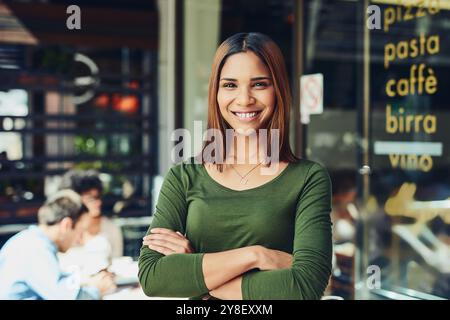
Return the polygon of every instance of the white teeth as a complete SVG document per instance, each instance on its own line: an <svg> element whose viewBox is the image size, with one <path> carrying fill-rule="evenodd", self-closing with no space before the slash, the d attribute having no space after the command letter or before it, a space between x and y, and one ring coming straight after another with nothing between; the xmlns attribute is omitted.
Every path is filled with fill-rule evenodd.
<svg viewBox="0 0 450 320"><path fill-rule="evenodd" d="M238 112L235 113L238 117L243 118L251 118L257 115L257 112L243 113L236 113Z"/></svg>

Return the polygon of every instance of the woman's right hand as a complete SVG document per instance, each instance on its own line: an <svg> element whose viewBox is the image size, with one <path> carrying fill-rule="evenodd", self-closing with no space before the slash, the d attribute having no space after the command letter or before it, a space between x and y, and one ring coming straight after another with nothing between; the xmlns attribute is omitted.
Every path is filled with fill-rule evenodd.
<svg viewBox="0 0 450 320"><path fill-rule="evenodd" d="M195 253L188 239L184 235L179 232L164 228L154 228L150 230L151 234L148 235L143 238L143 245L164 255L169 255L177 253Z"/></svg>
<svg viewBox="0 0 450 320"><path fill-rule="evenodd" d="M257 246L257 267L261 270L267 270L286 269L291 268L293 260L293 255L282 251L270 249L266 248L262 246Z"/></svg>

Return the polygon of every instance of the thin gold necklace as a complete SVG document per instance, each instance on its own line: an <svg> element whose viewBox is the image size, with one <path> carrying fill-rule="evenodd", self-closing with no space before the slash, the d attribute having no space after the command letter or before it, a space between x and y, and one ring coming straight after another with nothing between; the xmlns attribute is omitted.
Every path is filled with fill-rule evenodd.
<svg viewBox="0 0 450 320"><path fill-rule="evenodd" d="M258 164L245 174L243 175L241 175L233 165L232 163L231 166L231 167L240 178L241 178L240 181L241 184L246 185L248 183L248 179L246 177L253 171L263 163L261 162Z"/></svg>

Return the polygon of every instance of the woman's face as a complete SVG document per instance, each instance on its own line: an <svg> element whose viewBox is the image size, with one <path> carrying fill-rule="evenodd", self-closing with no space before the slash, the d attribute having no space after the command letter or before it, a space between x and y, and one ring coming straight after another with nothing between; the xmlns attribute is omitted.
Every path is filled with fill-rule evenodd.
<svg viewBox="0 0 450 320"><path fill-rule="evenodd" d="M89 190L82 193L81 196L82 200L85 205L89 210L89 215L93 218L99 217L101 214L101 207L102 203L100 191L94 188Z"/></svg>
<svg viewBox="0 0 450 320"><path fill-rule="evenodd" d="M245 132L250 129L258 130L266 127L273 114L275 105L275 92L269 70L259 58L251 51L231 55L225 63L221 71L217 99L220 111L222 116L230 126L238 132Z"/></svg>

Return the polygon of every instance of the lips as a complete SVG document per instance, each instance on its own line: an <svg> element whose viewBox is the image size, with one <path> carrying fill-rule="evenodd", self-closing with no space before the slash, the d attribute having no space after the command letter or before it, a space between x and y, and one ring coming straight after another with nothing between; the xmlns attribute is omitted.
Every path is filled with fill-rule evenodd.
<svg viewBox="0 0 450 320"><path fill-rule="evenodd" d="M250 121L255 119L259 116L262 111L260 110L255 110L255 111L237 112L231 111L239 120Z"/></svg>

